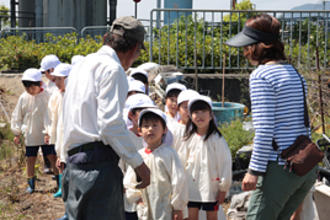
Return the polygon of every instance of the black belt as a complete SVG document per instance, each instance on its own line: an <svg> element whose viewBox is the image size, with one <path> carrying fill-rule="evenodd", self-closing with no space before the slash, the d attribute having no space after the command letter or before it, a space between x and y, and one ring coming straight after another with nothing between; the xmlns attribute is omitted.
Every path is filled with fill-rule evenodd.
<svg viewBox="0 0 330 220"><path fill-rule="evenodd" d="M68 155L71 156L77 153L82 152L90 151L94 149L96 148L94 147L102 146L107 147L101 142L89 142L91 143L84 144L74 148L68 151Z"/></svg>
<svg viewBox="0 0 330 220"><path fill-rule="evenodd" d="M102 143L104 142L99 141L97 142L92 142L81 145L72 149L68 151L69 158L68 161L72 163L90 163L106 161L110 161L117 165L119 160L119 157L110 145L106 145ZM83 152L87 153L83 155L77 156L74 154Z"/></svg>

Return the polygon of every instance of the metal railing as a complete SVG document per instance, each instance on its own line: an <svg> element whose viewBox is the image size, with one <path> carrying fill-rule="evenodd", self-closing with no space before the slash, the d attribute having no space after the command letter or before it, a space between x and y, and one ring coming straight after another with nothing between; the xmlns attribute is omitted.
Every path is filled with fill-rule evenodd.
<svg viewBox="0 0 330 220"><path fill-rule="evenodd" d="M180 68L190 70L218 70L222 69L223 61L223 55L226 54L225 69L237 70L253 68L243 56L243 52L241 48L231 48L223 43L228 39L241 31L246 20L253 15L264 13L270 14L275 17L281 22L282 30L280 36L285 45L285 51L288 58L293 63L299 68L315 69L315 64L314 59L316 46L321 52L320 60L324 69L330 69L330 41L329 37L330 25L330 11L273 11L207 10L175 9L153 9L150 14L149 51L149 60L161 64L173 64Z"/></svg>
<svg viewBox="0 0 330 220"><path fill-rule="evenodd" d="M23 36L28 40L34 40L39 43L47 41L47 36L48 34L52 34L54 36L60 36L71 33L77 33L77 29L73 27L28 27L12 28L8 28L8 27L3 29L0 33L0 37L3 37L15 35Z"/></svg>

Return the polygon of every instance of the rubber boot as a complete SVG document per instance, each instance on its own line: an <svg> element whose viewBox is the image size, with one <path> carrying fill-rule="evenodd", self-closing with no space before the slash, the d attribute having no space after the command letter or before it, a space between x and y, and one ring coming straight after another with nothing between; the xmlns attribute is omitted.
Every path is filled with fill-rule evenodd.
<svg viewBox="0 0 330 220"><path fill-rule="evenodd" d="M28 178L28 182L27 180L28 184L28 187L26 191L28 193L32 194L34 192L35 186L35 181L36 177L35 176L31 178Z"/></svg>
<svg viewBox="0 0 330 220"><path fill-rule="evenodd" d="M56 219L59 220L68 220L68 216L65 212L64 216L61 216L63 217Z"/></svg>
<svg viewBox="0 0 330 220"><path fill-rule="evenodd" d="M53 194L54 198L57 198L62 196L61 185L62 187L62 174L57 175L54 177L56 177L57 187L58 185L58 190L57 192Z"/></svg>

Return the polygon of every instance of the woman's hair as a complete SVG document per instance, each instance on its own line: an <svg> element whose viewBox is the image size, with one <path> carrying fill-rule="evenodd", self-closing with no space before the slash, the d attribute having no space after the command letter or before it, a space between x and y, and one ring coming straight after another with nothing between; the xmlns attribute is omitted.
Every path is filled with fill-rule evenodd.
<svg viewBox="0 0 330 220"><path fill-rule="evenodd" d="M201 110L209 110L211 114L212 114L212 111L210 107L206 102L202 101L196 101L195 104L194 102L190 108L190 110L191 114L196 111ZM191 136L193 133L197 132L197 126L192 122L191 117L189 117L186 127L184 135L184 140L188 140ZM211 134L215 133L219 135L221 137L222 135L220 131L219 131L217 127L213 116L211 115L212 119L210 120L208 130L204 139L205 142L209 137Z"/></svg>
<svg viewBox="0 0 330 220"><path fill-rule="evenodd" d="M280 40L279 35L280 37L280 28L281 26L279 21L274 17L267 14L262 14L254 16L246 21L245 26L250 27L257 30L268 33L272 33L273 35L278 36L278 39L274 41L266 43L264 42L259 42L255 44L249 45L244 47L244 56L250 60L255 62L259 65L260 64L264 64L272 60L287 60L284 51L284 44Z"/></svg>

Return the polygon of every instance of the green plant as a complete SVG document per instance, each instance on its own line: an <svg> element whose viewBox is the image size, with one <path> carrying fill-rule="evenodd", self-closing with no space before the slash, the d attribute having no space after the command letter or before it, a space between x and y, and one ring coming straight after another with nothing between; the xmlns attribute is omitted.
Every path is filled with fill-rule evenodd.
<svg viewBox="0 0 330 220"><path fill-rule="evenodd" d="M230 123L226 123L220 126L220 130L222 134L227 142L231 152L233 159L235 156L237 151L243 146L251 144L253 140L254 134L253 132L244 130L243 128L243 124L241 120L237 119L238 120L235 120Z"/></svg>

